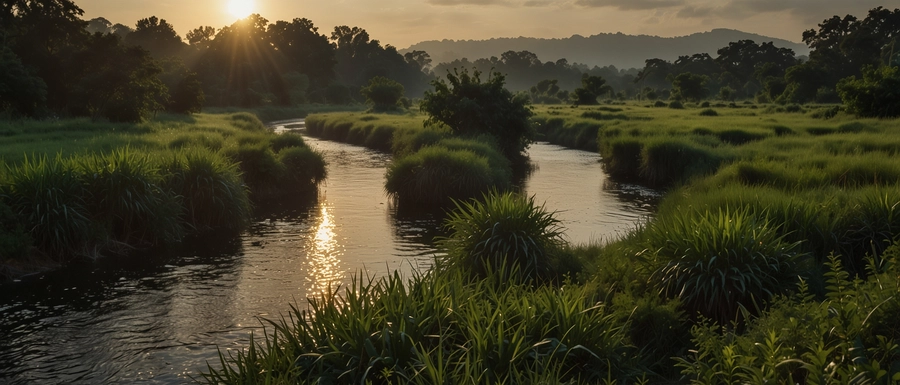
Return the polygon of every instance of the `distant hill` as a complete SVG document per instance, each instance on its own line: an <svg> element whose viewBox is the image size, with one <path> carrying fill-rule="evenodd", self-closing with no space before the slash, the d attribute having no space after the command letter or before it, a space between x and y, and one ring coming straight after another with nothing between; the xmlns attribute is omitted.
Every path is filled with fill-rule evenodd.
<svg viewBox="0 0 900 385"><path fill-rule="evenodd" d="M601 34L585 37L578 35L560 39L530 38L523 37L513 38L497 38L486 40L458 40L426 41L414 44L400 53L416 50L426 51L431 57L434 64L452 61L456 59L467 58L472 61L482 58L499 57L502 53L510 50L517 51L525 50L534 53L544 62L565 58L570 63L581 63L590 66L602 66L613 65L620 69L635 68L643 68L645 59L656 58L673 61L682 55L691 55L697 53L708 53L715 58L717 55L716 51L732 42L743 40L752 40L758 43L773 42L775 46L793 49L798 56L810 54L808 47L803 44L730 29L715 29L708 32L704 32L678 37L663 37L643 35Z"/></svg>

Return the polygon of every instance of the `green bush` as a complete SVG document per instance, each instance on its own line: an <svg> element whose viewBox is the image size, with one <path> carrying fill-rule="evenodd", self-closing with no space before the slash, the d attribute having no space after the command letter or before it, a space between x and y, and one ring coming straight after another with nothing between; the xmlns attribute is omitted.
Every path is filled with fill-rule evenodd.
<svg viewBox="0 0 900 385"><path fill-rule="evenodd" d="M716 110L708 108L703 110L698 114L701 116L717 116L719 115Z"/></svg>
<svg viewBox="0 0 900 385"><path fill-rule="evenodd" d="M445 223L449 235L440 243L447 253L445 268L458 268L470 273L474 277L483 278L490 274L509 274L523 278L529 281L546 279L555 272L553 260L563 244L563 229L554 215L535 203L534 197L529 198L513 193L493 193L483 195L482 200L457 201L455 210L449 215Z"/></svg>
<svg viewBox="0 0 900 385"><path fill-rule="evenodd" d="M675 100L676 101L673 101L668 104L668 108L675 109L684 109L684 105L679 101Z"/></svg>
<svg viewBox="0 0 900 385"><path fill-rule="evenodd" d="M900 67L883 66L877 69L869 68L864 71L862 80L852 77L841 80L837 86L838 91L848 112L863 117L900 117Z"/></svg>
<svg viewBox="0 0 900 385"><path fill-rule="evenodd" d="M326 164L322 156L307 147L291 147L281 151L278 155L278 161L282 164L285 175L284 181L280 182L287 187L292 187L292 191L305 188L316 185L325 179L327 175L326 170Z"/></svg>
<svg viewBox="0 0 900 385"><path fill-rule="evenodd" d="M449 203L451 199L462 199L474 197L493 188L506 189L512 181L498 179L487 158L466 150L457 151L438 146L428 146L411 155L395 160L387 170L385 188L388 193L401 201L441 205Z"/></svg>
<svg viewBox="0 0 900 385"><path fill-rule="evenodd" d="M796 283L798 259L803 256L796 251L798 244L785 242L777 226L768 217L751 212L748 208L732 209L720 209L713 211L696 209L662 217L650 222L641 234L645 241L651 264L656 266L648 282L665 297L679 299L685 309L694 314L700 314L724 325L737 319L739 308L754 309Z"/></svg>
<svg viewBox="0 0 900 385"><path fill-rule="evenodd" d="M253 144L241 145L227 149L225 153L232 161L238 163L244 182L248 185L252 194L259 196L269 196L277 193L278 190L279 178L285 174L282 165L278 162L274 153L269 147L267 143Z"/></svg>
<svg viewBox="0 0 900 385"><path fill-rule="evenodd" d="M274 135L270 140L270 146L273 151L277 153L281 152L284 149L294 147L306 147L305 142L300 134L290 132L286 132L279 135Z"/></svg>

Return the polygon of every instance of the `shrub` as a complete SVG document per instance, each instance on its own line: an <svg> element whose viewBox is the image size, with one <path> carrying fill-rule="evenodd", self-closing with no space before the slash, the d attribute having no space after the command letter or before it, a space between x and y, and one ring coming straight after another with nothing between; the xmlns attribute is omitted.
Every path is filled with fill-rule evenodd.
<svg viewBox="0 0 900 385"><path fill-rule="evenodd" d="M281 151L278 155L278 160L283 166L286 181L282 182L283 187L293 187L294 190L305 188L319 183L326 178L326 164L322 156L309 148L305 147L291 147Z"/></svg>
<svg viewBox="0 0 900 385"><path fill-rule="evenodd" d="M277 160L273 151L268 147L267 143L261 143L257 144L252 144L242 145L226 150L225 154L234 162L238 163L244 182L249 186L251 193L255 194L268 195L276 193L279 179L283 174L282 166Z"/></svg>
<svg viewBox="0 0 900 385"><path fill-rule="evenodd" d="M528 97L524 95L514 95L504 87L505 77L499 73L493 73L487 81L481 82L479 71L475 70L472 76L464 69L461 73L456 71L446 74L449 84L442 79L433 81L434 91L427 91L419 109L427 114L426 127L432 127L442 124L450 128L455 134L465 136L491 135L495 138L501 152L510 159L519 157L533 140L534 132L530 125L529 118L534 114L528 107Z"/></svg>
<svg viewBox="0 0 900 385"><path fill-rule="evenodd" d="M838 91L848 112L863 117L900 117L900 77L900 67L883 66L877 69L869 68L864 71L862 79L858 79L854 76L840 81L837 86Z"/></svg>
<svg viewBox="0 0 900 385"><path fill-rule="evenodd" d="M679 299L686 310L703 315L723 325L736 319L739 308L753 309L795 283L799 255L795 250L799 244L785 243L777 225L772 224L767 217L754 214L747 208L735 209L719 209L713 211L696 209L658 218L650 223L642 234L650 251L653 263L657 265L648 282L666 297Z"/></svg>
<svg viewBox="0 0 900 385"><path fill-rule="evenodd" d="M656 107L666 107L669 105L663 101L659 100L657 100L654 104L653 106Z"/></svg>
<svg viewBox="0 0 900 385"><path fill-rule="evenodd" d="M510 180L498 180L487 158L466 150L451 150L437 145L423 148L414 154L395 160L386 173L385 189L391 195L402 201L439 205L449 203L451 199L461 199L470 198L494 188L505 189L510 185Z"/></svg>
<svg viewBox="0 0 900 385"><path fill-rule="evenodd" d="M702 116L717 116L719 115L716 110L707 108L707 109L702 110L699 115Z"/></svg>
<svg viewBox="0 0 900 385"><path fill-rule="evenodd" d="M305 142L300 134L290 132L286 132L279 135L275 135L271 137L270 144L271 149L277 153L282 151L282 149L294 147L306 147Z"/></svg>
<svg viewBox="0 0 900 385"><path fill-rule="evenodd" d="M534 197L527 198L513 193L493 193L483 195L481 200L462 202L457 201L455 210L448 216L445 225L450 235L440 242L447 252L446 267L459 268L471 273L474 277L483 278L490 274L504 273L519 275L527 281L549 277L553 269L552 262L554 255L564 243L562 227L554 215L534 203Z"/></svg>
<svg viewBox="0 0 900 385"><path fill-rule="evenodd" d="M397 110L401 107L400 100L405 93L403 85L391 79L381 76L375 76L369 80L369 84L360 90L360 94L366 98L366 103L372 105L375 111L390 111Z"/></svg>
<svg viewBox="0 0 900 385"><path fill-rule="evenodd" d="M668 104L668 108L675 109L684 109L684 105L679 101L675 100L677 101L673 101Z"/></svg>

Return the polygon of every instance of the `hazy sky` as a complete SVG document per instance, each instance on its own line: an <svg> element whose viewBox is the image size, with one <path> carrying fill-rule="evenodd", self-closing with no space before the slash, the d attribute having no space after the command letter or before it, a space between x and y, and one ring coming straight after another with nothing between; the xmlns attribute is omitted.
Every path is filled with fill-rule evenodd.
<svg viewBox="0 0 900 385"><path fill-rule="evenodd" d="M730 28L800 42L802 31L813 28L824 19L836 15L852 14L861 18L871 9L881 5L891 9L898 8L898 1L850 0L276 0L254 0L253 9L271 22L303 17L311 20L328 36L336 25L358 26L368 31L372 38L402 49L422 40L459 39L484 39L494 37L533 37L560 38L578 34L586 36L602 33L646 34L664 36L678 36L720 28ZM84 18L105 17L112 22L133 26L138 19L153 16L168 20L183 37L186 32L203 24L219 28L237 20L227 10L227 0L74 0L85 12Z"/></svg>

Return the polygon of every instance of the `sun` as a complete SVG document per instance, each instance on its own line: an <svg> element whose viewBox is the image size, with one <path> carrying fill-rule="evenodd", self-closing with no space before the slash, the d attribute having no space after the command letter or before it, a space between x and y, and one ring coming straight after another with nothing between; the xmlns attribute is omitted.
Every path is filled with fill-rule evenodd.
<svg viewBox="0 0 900 385"><path fill-rule="evenodd" d="M254 10L254 0L229 0L227 4L227 9L230 14L235 17L240 18L244 18L250 15Z"/></svg>

